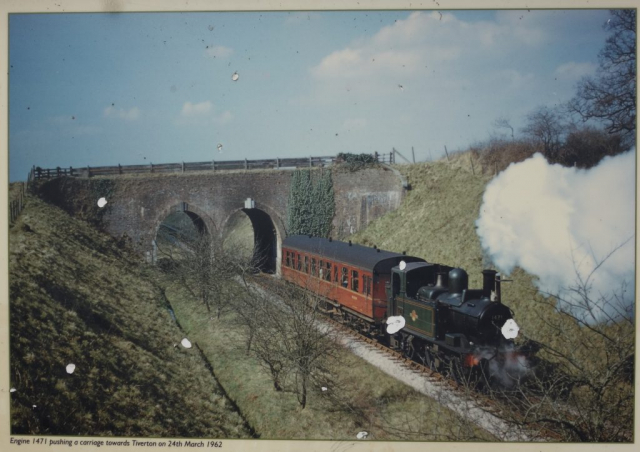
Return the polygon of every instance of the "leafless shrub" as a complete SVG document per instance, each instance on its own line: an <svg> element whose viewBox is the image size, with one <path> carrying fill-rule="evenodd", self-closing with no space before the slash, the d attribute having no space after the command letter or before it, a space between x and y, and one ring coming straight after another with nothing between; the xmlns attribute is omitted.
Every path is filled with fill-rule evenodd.
<svg viewBox="0 0 640 452"><path fill-rule="evenodd" d="M598 263L586 276L577 271L574 284L562 295L549 296L541 302L551 304L561 315L539 319L545 323L546 337L531 338L539 346L538 358L532 361L532 372L527 380L508 390L494 391L493 395L501 400L505 407L504 415L510 422L522 426L547 429L553 439L564 441L610 442L627 442L633 440L634 398L633 370L634 362L634 331L633 308L620 296L627 286L623 281L617 291L595 294L591 287L591 281L617 248Z"/></svg>
<svg viewBox="0 0 640 452"><path fill-rule="evenodd" d="M169 262L165 266L169 267L180 282L194 298L200 299L210 313L212 310L218 320L224 312L231 309L230 301L237 293L237 285L236 278L243 278L248 274L256 271L256 256L248 259L233 249L219 247L214 238L205 232L192 234L168 234L161 229L156 240L159 255Z"/></svg>
<svg viewBox="0 0 640 452"><path fill-rule="evenodd" d="M247 348L259 361L273 381L275 390L295 393L302 409L307 405L310 391L316 390L322 392L334 391L337 380L332 369L332 361L338 359L338 346L332 330L319 322L320 314L317 309L319 296L315 291L303 291L281 281L271 280L266 285L266 289L248 285L246 294L236 299L236 311L245 328L247 339Z"/></svg>

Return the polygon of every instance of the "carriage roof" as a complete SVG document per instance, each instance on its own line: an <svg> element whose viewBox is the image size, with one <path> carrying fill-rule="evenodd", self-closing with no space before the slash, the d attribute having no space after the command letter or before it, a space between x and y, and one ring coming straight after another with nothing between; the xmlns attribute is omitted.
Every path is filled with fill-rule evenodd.
<svg viewBox="0 0 640 452"><path fill-rule="evenodd" d="M388 267L396 265L402 260L409 262L421 262L425 260L416 257L408 256L398 253L377 249L356 244L350 244L346 242L331 240L325 238L315 237L310 237L306 235L297 235L288 237L283 242L283 248L294 249L300 251L318 255L326 258L330 260L345 263L352 266L373 271L378 265L384 261L388 261L384 271Z"/></svg>

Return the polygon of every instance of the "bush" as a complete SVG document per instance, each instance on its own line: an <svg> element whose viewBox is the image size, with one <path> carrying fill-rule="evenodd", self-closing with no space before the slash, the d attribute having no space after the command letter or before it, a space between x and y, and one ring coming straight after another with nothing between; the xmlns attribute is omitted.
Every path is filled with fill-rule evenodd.
<svg viewBox="0 0 640 452"><path fill-rule="evenodd" d="M355 172L364 168L372 166L378 165L378 162L374 156L370 154L365 154L339 153L337 157L337 163L346 168L351 172Z"/></svg>
<svg viewBox="0 0 640 452"><path fill-rule="evenodd" d="M606 156L611 156L619 154L628 149L623 148L622 140L622 136L618 134L610 134L603 131L590 127L586 127L581 129L577 129L569 133L556 159L549 163L558 163L565 166L576 166L582 168L589 168L595 166Z"/></svg>

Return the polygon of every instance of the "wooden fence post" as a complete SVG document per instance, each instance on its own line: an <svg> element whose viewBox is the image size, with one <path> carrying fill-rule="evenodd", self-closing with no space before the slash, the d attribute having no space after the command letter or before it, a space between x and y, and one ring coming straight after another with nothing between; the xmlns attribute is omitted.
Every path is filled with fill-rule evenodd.
<svg viewBox="0 0 640 452"><path fill-rule="evenodd" d="M312 167L312 158L310 155L309 160L309 167Z"/></svg>
<svg viewBox="0 0 640 452"><path fill-rule="evenodd" d="M119 164L118 163L118 168L119 174L123 174L121 165Z"/></svg>
<svg viewBox="0 0 640 452"><path fill-rule="evenodd" d="M185 166L184 161L182 161L182 165L181 170L182 168L182 173L186 172L185 171Z"/></svg>
<svg viewBox="0 0 640 452"><path fill-rule="evenodd" d="M472 156L470 152L469 156L471 164L472 172L473 175L475 175L475 172Z"/></svg>
<svg viewBox="0 0 640 452"><path fill-rule="evenodd" d="M276 158L276 168L279 169L280 167L280 165L279 158Z"/></svg>
<svg viewBox="0 0 640 452"><path fill-rule="evenodd" d="M153 164L154 163L150 162L150 172L153 173Z"/></svg>
<svg viewBox="0 0 640 452"><path fill-rule="evenodd" d="M448 152L446 145L444 147L448 162L450 162L450 160Z"/></svg>
<svg viewBox="0 0 640 452"><path fill-rule="evenodd" d="M247 170L248 168L248 162L246 158L244 160L244 169Z"/></svg>

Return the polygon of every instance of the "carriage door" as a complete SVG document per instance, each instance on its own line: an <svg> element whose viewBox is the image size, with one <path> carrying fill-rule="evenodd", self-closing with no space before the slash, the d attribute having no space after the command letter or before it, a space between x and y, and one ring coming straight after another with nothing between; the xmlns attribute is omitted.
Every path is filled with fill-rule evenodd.
<svg viewBox="0 0 640 452"><path fill-rule="evenodd" d="M405 287L405 283L404 272L400 272L392 271L392 289L393 311L393 315L397 315L404 316L404 300L406 288Z"/></svg>

